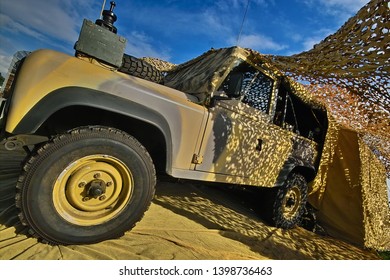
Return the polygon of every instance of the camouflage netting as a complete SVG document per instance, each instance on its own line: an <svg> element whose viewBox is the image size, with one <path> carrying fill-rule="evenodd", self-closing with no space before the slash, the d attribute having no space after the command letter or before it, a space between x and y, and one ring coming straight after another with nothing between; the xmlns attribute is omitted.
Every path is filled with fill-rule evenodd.
<svg viewBox="0 0 390 280"><path fill-rule="evenodd" d="M297 92L305 88L306 98L313 98L323 104L332 115L319 172L312 186L315 192L311 197L311 201L319 211L319 219L331 235L378 250L390 250L390 211L386 189L385 176L390 177L390 84L389 80L390 64L390 25L389 0L373 0L363 7L355 16L351 18L334 34L329 36L309 51L288 57L278 56L266 56L267 61L292 79L301 83L292 82Z"/></svg>
<svg viewBox="0 0 390 280"><path fill-rule="evenodd" d="M329 127L318 174L312 185L311 202L319 211L319 219L325 224L327 231L333 235L367 247L383 250L390 250L390 208L388 207L385 178L390 176L390 85L389 81L390 63L390 26L389 22L390 8L388 0L373 0L361 9L355 16L351 18L334 34L326 38L309 51L290 56L263 55L253 50L238 48L212 50L179 66L153 59L147 61L166 73L165 85L196 95L201 102L206 102L205 95L213 93L232 67L235 59L227 61L223 59L229 56L251 61L270 70L274 76L287 76L292 91L306 102L317 107L325 107L329 114Z"/></svg>
<svg viewBox="0 0 390 280"><path fill-rule="evenodd" d="M389 177L390 177L390 91L389 75L390 69L390 42L389 5L388 0L373 0L361 9L355 16L351 18L334 34L326 38L311 50L290 56L279 56L263 55L252 50L247 50L246 56L251 56L251 61L255 60L269 68L274 69L275 74L280 71L284 74L292 78L291 83L298 95L303 91L307 92L304 96L300 96L313 102L323 104L339 123L364 135L364 139L384 163ZM212 50L188 62L177 65L157 59L149 58L143 58L160 70L175 75L166 85L188 92L195 91L197 96L204 88L193 89L198 85L183 85L183 79L177 79L177 75L189 81L195 70L201 68L201 64L207 63L210 72L208 60L215 61L215 57L219 51ZM215 79L206 84L204 79L195 79L202 82L204 87L209 86L208 90L212 89ZM177 83L171 83L173 79Z"/></svg>
<svg viewBox="0 0 390 280"><path fill-rule="evenodd" d="M162 72L168 72L173 70L177 65L157 58L145 57L143 57L142 60L146 61L157 69Z"/></svg>
<svg viewBox="0 0 390 280"><path fill-rule="evenodd" d="M385 184L385 176L390 177L390 58L389 54L390 48L390 8L388 0L373 0L361 9L355 16L351 18L334 34L326 38L309 51L288 57L276 56L267 56L268 61L294 80L303 82L295 88L304 87L310 95L323 104L335 119L337 124L331 123L319 171L312 187L318 191L311 196L311 201L319 211L318 217L331 235L378 250L390 250L390 211ZM359 151L359 157L353 152L354 148Z"/></svg>
<svg viewBox="0 0 390 280"><path fill-rule="evenodd" d="M390 64L390 26L389 22L390 16L389 0L373 0L361 9L355 16L351 18L334 34L326 38L309 51L288 57L276 56L269 56L270 61L278 68L296 80L311 83L306 88L313 95L327 105L328 109L343 125L363 134L365 140L377 153L385 164L389 177L390 173L390 84L389 80Z"/></svg>

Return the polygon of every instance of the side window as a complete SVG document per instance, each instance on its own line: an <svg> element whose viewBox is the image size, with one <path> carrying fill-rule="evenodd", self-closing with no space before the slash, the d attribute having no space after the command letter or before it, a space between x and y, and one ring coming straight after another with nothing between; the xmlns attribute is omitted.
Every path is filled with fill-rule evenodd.
<svg viewBox="0 0 390 280"><path fill-rule="evenodd" d="M292 94L288 84L282 83L279 88L274 119L275 124L285 129L307 138L315 141L319 143L323 143L327 126L328 126L327 121L326 111L314 108L304 102L296 96Z"/></svg>
<svg viewBox="0 0 390 280"><path fill-rule="evenodd" d="M224 92L228 97L232 98L241 99L242 102L248 104L248 105L265 113L269 113L270 102L274 84L274 80L255 68L244 62L233 69L219 89L218 91Z"/></svg>
<svg viewBox="0 0 390 280"><path fill-rule="evenodd" d="M243 102L254 108L259 110L265 113L268 113L269 109L272 92L274 81L269 77L257 70L253 69L254 71L246 72L244 78L243 85L242 90L243 88Z"/></svg>

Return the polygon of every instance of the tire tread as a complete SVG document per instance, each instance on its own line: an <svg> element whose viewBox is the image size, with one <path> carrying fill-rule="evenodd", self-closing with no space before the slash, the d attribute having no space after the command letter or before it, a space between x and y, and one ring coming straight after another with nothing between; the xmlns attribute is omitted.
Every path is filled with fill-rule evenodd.
<svg viewBox="0 0 390 280"><path fill-rule="evenodd" d="M147 196L149 198L143 206L144 211L138 221L128 226L127 230L129 230L135 226L137 222L141 220L145 213L149 208L155 192L156 174L152 159L144 146L138 142L135 138L128 134L115 128L95 126L87 126L85 127L81 127L71 130L66 133L54 137L33 152L26 162L22 169L22 172L18 179L16 186L15 205L19 212L18 216L21 223L28 228L27 231L32 237L36 238L41 242L56 245L62 244L66 245L68 244L48 238L47 238L38 233L31 225L23 207L23 197L26 187L31 179L31 170L37 167L37 164L45 160L46 156L51 152L58 149L62 146L74 141L75 137L79 139L89 135L97 134L102 135L108 133L115 136L118 140L126 139L126 141L130 141L134 144L141 150L143 155L148 162L148 166L152 168L151 173L151 183L153 186ZM122 234L115 234L109 238L116 238L122 236L125 232L120 233Z"/></svg>

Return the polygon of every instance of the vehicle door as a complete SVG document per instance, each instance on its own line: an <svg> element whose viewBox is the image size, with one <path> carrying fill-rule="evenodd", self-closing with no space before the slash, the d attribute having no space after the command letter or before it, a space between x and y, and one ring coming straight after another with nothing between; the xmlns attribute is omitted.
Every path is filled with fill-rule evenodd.
<svg viewBox="0 0 390 280"><path fill-rule="evenodd" d="M196 170L228 176L227 181L244 184L263 186L273 186L280 171L291 149L291 134L272 123L275 107L276 93L276 80L259 69L244 62L233 69L219 89L214 98L204 136L199 154L203 156L203 162L195 166Z"/></svg>

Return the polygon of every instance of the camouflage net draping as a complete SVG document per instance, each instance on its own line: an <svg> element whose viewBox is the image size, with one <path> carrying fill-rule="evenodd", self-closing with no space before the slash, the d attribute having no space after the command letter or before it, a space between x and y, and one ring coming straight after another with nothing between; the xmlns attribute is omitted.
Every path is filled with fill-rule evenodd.
<svg viewBox="0 0 390 280"><path fill-rule="evenodd" d="M324 105L340 124L361 134L366 142L386 166L388 177L390 177L390 84L389 80L390 64L389 51L390 47L389 0L373 0L363 7L355 16L351 18L334 34L329 36L316 45L311 50L290 56L263 55L253 50L247 50L250 56L276 73L281 72L289 77L295 91L304 91L303 96L308 102ZM161 71L170 73L179 71L213 53L213 49L204 54L185 63L177 65L154 58L142 58Z"/></svg>
<svg viewBox="0 0 390 280"><path fill-rule="evenodd" d="M351 18L334 34L329 36L316 45L311 50L290 56L268 56L270 62L287 75L298 81L308 84L305 88L325 105L341 124L362 134L365 140L386 166L388 176L390 176L390 84L389 80L390 64L390 13L389 0L373 0L363 7L355 16Z"/></svg>
<svg viewBox="0 0 390 280"><path fill-rule="evenodd" d="M390 179L390 84L389 80L390 64L390 47L389 0L373 0L363 7L355 16L351 18L334 34L327 37L311 50L290 56L263 55L253 50L239 48L213 49L183 64L174 65L157 60L149 60L156 68L167 73L164 80L166 85L200 97L205 94L212 94L231 67L230 63L223 60L230 56L238 57L260 66L278 77L287 76L287 84L293 93L311 106L323 108L328 112L329 125L318 173L311 186L310 202L318 211L318 219L329 234L369 248L380 250L390 250L390 211L384 180L386 173Z"/></svg>

